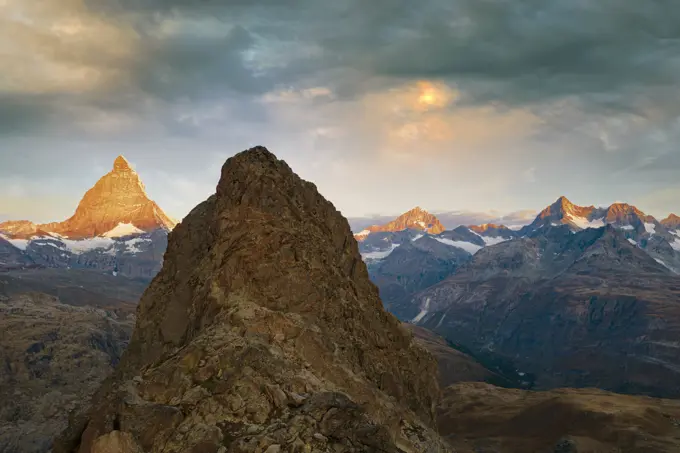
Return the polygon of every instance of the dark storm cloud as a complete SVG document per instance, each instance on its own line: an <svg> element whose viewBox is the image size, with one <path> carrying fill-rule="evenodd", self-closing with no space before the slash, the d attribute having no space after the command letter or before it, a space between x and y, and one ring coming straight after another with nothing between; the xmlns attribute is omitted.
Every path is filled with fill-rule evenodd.
<svg viewBox="0 0 680 453"><path fill-rule="evenodd" d="M680 56L680 3L674 0L631 2L620 0L589 1L559 0L546 1L530 0L458 0L454 2L426 2L401 10L401 15L389 14L384 19L377 15L358 20L363 26L348 39L326 39L324 43L334 54L367 66L374 73L395 77L441 78L456 82L469 93L472 102L498 101L511 104L535 103L567 96L578 96L588 103L615 109L636 108L636 102L664 101L654 89L674 87L679 82ZM665 101L663 107L677 111L675 105Z"/></svg>
<svg viewBox="0 0 680 453"><path fill-rule="evenodd" d="M462 94L459 102L483 105L490 103L511 106L540 104L564 98L572 99L583 109L626 111L644 115L677 115L680 111L676 89L680 72L680 4L675 0L650 0L642 2L603 0L596 2L581 0L429 0L416 3L405 0L340 0L332 2L305 0L195 0L86 0L87 13L134 36L129 54L110 53L111 43L99 53L93 45L64 46L57 56L61 62L75 62L114 73L108 81L87 96L68 93L58 99L63 104L83 104L103 110L107 97L120 108L149 116L161 113L148 110L148 100L170 102L215 99L233 96L257 96L277 88L304 84L330 87L339 98L350 98L389 84L416 78L440 79L457 84ZM0 131L21 130L53 121L54 98L9 93L17 116L7 115L10 107L0 106ZM46 109L39 109L40 100L44 100ZM315 50L306 54L303 48Z"/></svg>

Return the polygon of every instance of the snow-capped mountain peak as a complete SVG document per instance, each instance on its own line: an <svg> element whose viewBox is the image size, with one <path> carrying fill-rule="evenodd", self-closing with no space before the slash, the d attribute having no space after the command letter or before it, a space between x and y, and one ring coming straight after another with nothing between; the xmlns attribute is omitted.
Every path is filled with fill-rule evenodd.
<svg viewBox="0 0 680 453"><path fill-rule="evenodd" d="M383 225L374 225L366 229L355 235L355 238L360 241L364 240L370 233L381 232L396 232L410 229L422 231L431 234L438 234L444 231L444 227L436 217L418 206L406 212L398 217L394 220Z"/></svg>

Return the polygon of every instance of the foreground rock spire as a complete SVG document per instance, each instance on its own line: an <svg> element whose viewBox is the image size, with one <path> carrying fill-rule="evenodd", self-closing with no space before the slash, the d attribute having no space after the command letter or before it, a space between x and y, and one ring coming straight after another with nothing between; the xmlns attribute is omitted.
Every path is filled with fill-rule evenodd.
<svg viewBox="0 0 680 453"><path fill-rule="evenodd" d="M301 180L289 167L261 146L237 154L225 163L216 193L198 206L171 232L163 268L141 299L134 335L117 371L100 390L88 412L76 418L55 446L54 452L142 451L147 452L444 452L448 450L430 426L434 426L434 407L439 394L435 359L415 344L411 335L382 306L376 287L371 283L346 219L308 182Z"/></svg>

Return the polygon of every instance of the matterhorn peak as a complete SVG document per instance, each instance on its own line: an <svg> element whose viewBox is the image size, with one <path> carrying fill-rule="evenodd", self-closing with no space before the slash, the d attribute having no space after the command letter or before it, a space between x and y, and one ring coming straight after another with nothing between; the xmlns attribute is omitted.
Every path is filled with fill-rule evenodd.
<svg viewBox="0 0 680 453"><path fill-rule="evenodd" d="M120 155L114 160L113 171L116 172L126 172L133 171L133 170L129 162L124 156Z"/></svg>
<svg viewBox="0 0 680 453"><path fill-rule="evenodd" d="M128 161L121 155L115 159L112 171L101 178L84 196L78 206L74 215L66 221L37 226L42 230L57 233L72 239L79 239L105 235L119 230L124 226L131 231L150 231L161 228L168 230L174 228L176 222L164 213L160 207L153 201L149 199L139 175L134 171Z"/></svg>

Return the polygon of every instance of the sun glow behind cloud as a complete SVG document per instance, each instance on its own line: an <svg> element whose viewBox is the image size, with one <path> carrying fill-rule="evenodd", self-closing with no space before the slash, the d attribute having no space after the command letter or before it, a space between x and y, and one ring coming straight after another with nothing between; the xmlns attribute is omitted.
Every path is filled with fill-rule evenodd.
<svg viewBox="0 0 680 453"><path fill-rule="evenodd" d="M624 198L675 183L680 163L678 109L678 40L673 40L680 8L651 8L638 2L614 9L600 2L575 6L569 0L546 0L537 15L533 1L493 2L428 0L418 8L386 8L380 3L339 0L325 5L310 0L250 2L196 2L162 0L0 0L0 124L2 164L0 175L54 173L53 154L75 163L101 155L147 156L146 167L162 166L171 174L206 180L204 157L213 152L223 158L252 144L264 144L319 184L325 194L347 212L399 210L395 203L418 204L427 198L437 205L472 209L540 207L545 200L531 186L535 176L547 200L568 191ZM568 179L539 178L557 168L574 175ZM64 181L82 179L75 167L62 170ZM432 193L422 191L434 179L445 186ZM159 177L160 198L167 192L167 181ZM347 180L358 178L363 182L347 187ZM197 202L191 195L181 206ZM491 180L499 187L487 191ZM451 198L463 188L466 195Z"/></svg>

